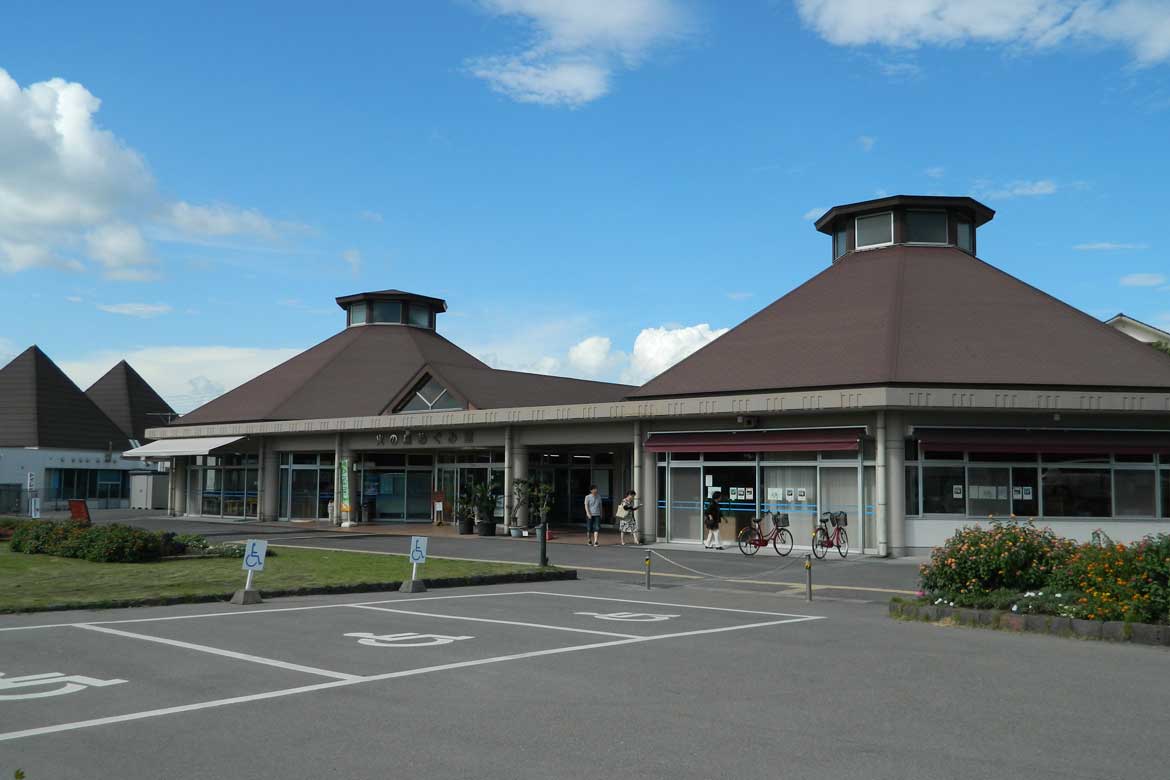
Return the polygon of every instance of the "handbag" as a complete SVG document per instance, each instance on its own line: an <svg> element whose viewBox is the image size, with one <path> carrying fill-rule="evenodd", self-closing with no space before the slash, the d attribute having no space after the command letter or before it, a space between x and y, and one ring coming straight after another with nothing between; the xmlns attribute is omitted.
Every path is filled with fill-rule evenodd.
<svg viewBox="0 0 1170 780"><path fill-rule="evenodd" d="M629 515L629 511L624 503L621 503L615 512L615 516L619 519L625 519Z"/></svg>

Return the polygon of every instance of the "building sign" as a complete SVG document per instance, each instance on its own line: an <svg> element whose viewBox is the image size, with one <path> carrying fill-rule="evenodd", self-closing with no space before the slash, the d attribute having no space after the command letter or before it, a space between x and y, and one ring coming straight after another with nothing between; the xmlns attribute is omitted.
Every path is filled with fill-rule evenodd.
<svg viewBox="0 0 1170 780"><path fill-rule="evenodd" d="M475 444L475 430L464 430L461 437L459 432L453 430L449 431L416 431L404 430L402 431L378 433L373 436L377 445L385 447L396 447L406 445L458 445L461 441L465 445Z"/></svg>

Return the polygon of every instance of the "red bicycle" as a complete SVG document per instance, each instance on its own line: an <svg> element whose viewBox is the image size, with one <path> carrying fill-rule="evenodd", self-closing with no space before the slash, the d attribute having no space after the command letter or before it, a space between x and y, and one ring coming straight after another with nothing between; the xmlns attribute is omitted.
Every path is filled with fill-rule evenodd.
<svg viewBox="0 0 1170 780"><path fill-rule="evenodd" d="M848 536L845 528L848 523L847 513L843 512L824 512L818 522L818 526L813 535L812 551L817 559L824 559L829 549L836 548L841 557L846 558L848 551ZM832 532L827 529L831 524Z"/></svg>
<svg viewBox="0 0 1170 780"><path fill-rule="evenodd" d="M752 556L762 548L771 543L779 556L787 556L793 548L793 538L791 533L788 529L789 519L787 513L778 515L769 513L760 518L754 518L750 521L750 525L740 531L737 540L740 551L746 556ZM763 518L768 518L772 525L771 529L766 535L762 532Z"/></svg>

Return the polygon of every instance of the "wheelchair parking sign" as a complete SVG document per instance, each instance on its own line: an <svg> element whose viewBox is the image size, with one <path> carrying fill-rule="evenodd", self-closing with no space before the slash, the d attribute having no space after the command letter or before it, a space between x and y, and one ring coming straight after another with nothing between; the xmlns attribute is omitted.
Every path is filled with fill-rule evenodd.
<svg viewBox="0 0 1170 780"><path fill-rule="evenodd" d="M428 537L422 536L413 536L411 540L410 557L411 562L416 565L425 563L427 555L427 547Z"/></svg>
<svg viewBox="0 0 1170 780"><path fill-rule="evenodd" d="M265 561L267 544L267 540L250 540L246 542L242 568L246 571L263 571Z"/></svg>

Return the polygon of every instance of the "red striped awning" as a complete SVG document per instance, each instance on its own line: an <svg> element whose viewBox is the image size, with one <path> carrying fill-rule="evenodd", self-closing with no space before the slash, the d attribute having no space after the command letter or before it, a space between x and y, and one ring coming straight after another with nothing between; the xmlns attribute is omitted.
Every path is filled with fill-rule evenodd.
<svg viewBox="0 0 1170 780"><path fill-rule="evenodd" d="M1105 453L1130 454L1151 454L1159 452L1170 452L1170 432L1103 431L1013 430L961 430L955 429L939 430L921 429L915 432L924 449L981 453L995 452L1018 453L1090 454Z"/></svg>
<svg viewBox="0 0 1170 780"><path fill-rule="evenodd" d="M836 451L857 451L864 429L860 428L845 429L776 431L753 431L706 433L688 432L650 434L645 444L646 451L687 453L696 452L746 452L769 451L797 452Z"/></svg>

